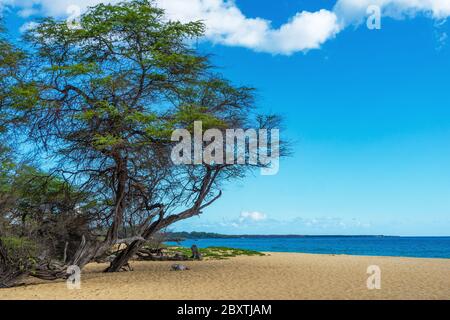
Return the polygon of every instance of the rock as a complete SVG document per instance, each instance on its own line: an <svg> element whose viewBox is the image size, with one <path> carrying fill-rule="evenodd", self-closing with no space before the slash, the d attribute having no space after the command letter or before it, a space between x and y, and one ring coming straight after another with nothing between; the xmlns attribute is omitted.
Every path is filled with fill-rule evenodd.
<svg viewBox="0 0 450 320"><path fill-rule="evenodd" d="M180 264L174 264L171 266L171 270L174 271L181 271L190 270L187 266Z"/></svg>

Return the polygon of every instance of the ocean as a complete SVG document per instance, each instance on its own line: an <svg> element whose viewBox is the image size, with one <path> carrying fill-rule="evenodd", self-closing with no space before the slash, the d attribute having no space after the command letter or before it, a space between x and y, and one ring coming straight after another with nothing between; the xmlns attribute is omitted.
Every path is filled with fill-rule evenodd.
<svg viewBox="0 0 450 320"><path fill-rule="evenodd" d="M188 239L181 242L182 246L189 247L194 244L201 248L213 246L226 247L272 252L290 252L324 254L339 254L356 255L418 257L425 258L450 258L450 237L413 237L359 236L309 236L305 237L256 237L200 239ZM172 245L176 243L168 243Z"/></svg>

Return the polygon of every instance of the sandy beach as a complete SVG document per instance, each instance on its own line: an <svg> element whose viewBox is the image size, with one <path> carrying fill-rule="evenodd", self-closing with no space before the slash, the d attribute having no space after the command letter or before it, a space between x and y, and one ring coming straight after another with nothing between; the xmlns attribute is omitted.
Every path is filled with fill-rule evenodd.
<svg viewBox="0 0 450 320"><path fill-rule="evenodd" d="M21 287L0 290L0 299L192 299L372 299L450 299L450 259L433 259L331 255L323 255L288 253L267 253L267 256L237 257L227 260L191 261L184 263L192 269L185 271L170 271L171 262L132 262L134 271L111 274L105 274L101 272L105 265L99 264L90 264L83 272L81 290L69 290L63 281L51 283L33 280L33 284ZM368 290L366 285L368 265L378 265L381 269L381 289Z"/></svg>

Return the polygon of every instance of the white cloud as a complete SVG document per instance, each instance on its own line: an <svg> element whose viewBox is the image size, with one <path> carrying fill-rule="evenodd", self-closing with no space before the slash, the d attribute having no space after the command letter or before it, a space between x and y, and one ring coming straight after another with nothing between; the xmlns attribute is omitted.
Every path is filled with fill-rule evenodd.
<svg viewBox="0 0 450 320"><path fill-rule="evenodd" d="M170 19L184 21L203 20L207 28L206 37L213 42L226 45L244 47L262 52L289 54L300 51L319 48L322 43L331 38L339 31L336 15L332 12L325 10L310 12L305 11L297 13L294 17L277 29L272 28L270 21L262 18L247 18L240 10L233 1L215 0L157 0L158 4L165 9Z"/></svg>
<svg viewBox="0 0 450 320"><path fill-rule="evenodd" d="M286 54L291 54L296 52L319 48L325 42L329 39L334 37L340 30L337 21L337 16L332 12L323 9L313 13L304 11L298 14L288 23L283 25L277 30L270 30L264 44L261 49L268 52Z"/></svg>
<svg viewBox="0 0 450 320"><path fill-rule="evenodd" d="M13 4L14 0L0 0L0 18L3 14L3 11L7 9L7 7Z"/></svg>
<svg viewBox="0 0 450 320"><path fill-rule="evenodd" d="M271 21L260 18L249 18L244 15L232 0L157 0L158 4L167 11L168 17L182 21L203 20L207 28L206 36L210 41L224 45L245 47L256 51L289 55L294 53L318 48L328 40L333 38L344 28L349 24L362 22L367 16L367 8L372 5L379 5L384 17L398 18L413 17L419 14L424 14L434 19L444 19L450 16L450 0L337 0L332 12L324 9L314 12L300 11L286 23L276 29L271 26Z"/></svg>
<svg viewBox="0 0 450 320"><path fill-rule="evenodd" d="M109 0L111 1L103 0L37 0L0 0L0 9L2 5L12 7L16 7L20 9L19 14L40 14L58 17L62 17L67 15L67 11L69 7L74 5L78 6L83 10L90 6L93 6L102 3L118 2L118 0Z"/></svg>
<svg viewBox="0 0 450 320"><path fill-rule="evenodd" d="M35 15L39 13L40 12L36 9L31 7L30 8L26 8L22 9L18 12L18 15L23 18L27 18L33 15Z"/></svg>
<svg viewBox="0 0 450 320"><path fill-rule="evenodd" d="M450 16L450 0L337 0L332 11L323 9L315 12L300 11L278 28L273 27L271 21L260 17L252 18L247 17L237 6L234 0L155 0L158 5L165 10L169 18L184 21L202 20L206 26L206 39L214 43L230 46L244 47L255 51L286 55L320 48L323 43L333 38L345 27L349 24L358 24L364 20L368 6L377 5L381 7L383 17L401 18L410 17L422 14L434 19L444 19ZM18 8L21 15L26 16L37 13L61 17L67 16L67 9L72 5L78 5L83 11L86 7L95 5L101 2L118 2L118 0L0 0L0 10L5 6Z"/></svg>
<svg viewBox="0 0 450 320"><path fill-rule="evenodd" d="M373 225L368 221L361 221L355 218L345 218L328 216L304 217L300 217L283 219L277 219L269 218L264 215L264 219L255 221L248 218L248 214L244 214L245 218L240 217L233 219L224 218L220 221L203 220L207 217L198 218L201 220L188 220L181 222L176 225L176 229L182 231L202 231L223 233L236 234L307 234L311 235L338 234L373 234L377 227Z"/></svg>
<svg viewBox="0 0 450 320"><path fill-rule="evenodd" d="M317 230L324 229L332 229L336 230L340 229L359 228L370 228L370 223L364 223L356 219L345 220L341 218L337 217L327 217L305 218L299 217L290 222L291 223L300 227L306 227L312 230L317 229Z"/></svg>
<svg viewBox="0 0 450 320"><path fill-rule="evenodd" d="M446 43L448 38L448 34L445 32L443 32L439 34L437 38L438 44L438 49L442 48Z"/></svg>
<svg viewBox="0 0 450 320"><path fill-rule="evenodd" d="M275 220L268 219L266 214L256 211L244 211L240 213L239 217L231 219L225 219L218 223L209 223L208 225L204 225L204 227L217 227L217 226L225 228L233 228L242 229L265 225L265 224L269 223Z"/></svg>
<svg viewBox="0 0 450 320"><path fill-rule="evenodd" d="M361 22L366 15L366 11L369 6L374 5L379 6L381 9L383 17L389 17L399 19L409 17L414 17L419 14L423 14L435 19L444 19L450 16L450 0L338 0L333 10L343 24L356 23Z"/></svg>
<svg viewBox="0 0 450 320"><path fill-rule="evenodd" d="M240 222L250 221L255 222L262 221L266 219L267 218L265 214L260 212L255 211L251 212L243 211L245 212L241 212L239 219Z"/></svg>
<svg viewBox="0 0 450 320"><path fill-rule="evenodd" d="M214 43L230 46L236 46L243 47L260 52L266 52L276 54L291 54L296 52L319 48L324 42L338 34L337 17L333 12L322 10L315 12L302 11L298 13L284 25L277 29L272 28L271 21L261 18L249 18L245 16L232 0L156 0L157 5L166 10L167 15L170 19L179 20L184 22L202 20L206 26L206 39ZM0 0L0 5L5 4L11 7L19 7L22 14L34 14L39 10L41 14L61 17L67 15L67 9L72 5L77 5L82 9L103 2L117 2L117 0L108 1L94 0Z"/></svg>
<svg viewBox="0 0 450 320"><path fill-rule="evenodd" d="M31 21L26 23L21 26L19 31L22 33L23 33L31 29L37 25L37 23L32 21Z"/></svg>
<svg viewBox="0 0 450 320"><path fill-rule="evenodd" d="M160 7L166 10L166 13L170 19L186 22L190 21L201 20L206 24L206 37L215 42L228 45L235 45L247 47L254 47L264 41L265 35L270 28L269 21L259 18L246 18L233 2L225 2L222 0L158 0L157 2Z"/></svg>

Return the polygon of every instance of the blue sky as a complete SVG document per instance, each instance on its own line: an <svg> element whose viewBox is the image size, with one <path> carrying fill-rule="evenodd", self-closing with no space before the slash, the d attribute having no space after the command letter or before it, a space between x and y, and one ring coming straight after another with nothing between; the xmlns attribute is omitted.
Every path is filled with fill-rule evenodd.
<svg viewBox="0 0 450 320"><path fill-rule="evenodd" d="M210 31L200 45L200 50L213 53L213 61L225 75L237 84L246 84L257 88L257 100L260 110L281 113L286 119L284 136L294 141L294 155L281 161L279 174L272 176L254 176L227 186L223 196L199 218L179 223L175 229L244 234L377 234L400 235L450 235L450 45L446 39L450 26L445 20L450 14L450 0L398 1L370 1L381 4L382 25L380 30L369 30L365 25L364 15L355 8L349 8L351 0L338 0L341 9L335 6L337 1L240 0L227 4L220 0L211 0L217 4L206 10L202 7L191 14L174 12L165 0L161 4L183 19L194 17L212 19L223 16L225 21L236 26L207 22ZM0 4L8 4L5 15L9 29L16 37L23 25L42 15L49 14L64 16L66 12L51 7L46 0L36 0L31 8L27 1L0 0ZM83 1L77 1L81 7L98 1ZM194 4L203 0L187 0Z"/></svg>

